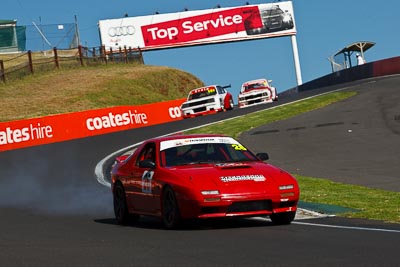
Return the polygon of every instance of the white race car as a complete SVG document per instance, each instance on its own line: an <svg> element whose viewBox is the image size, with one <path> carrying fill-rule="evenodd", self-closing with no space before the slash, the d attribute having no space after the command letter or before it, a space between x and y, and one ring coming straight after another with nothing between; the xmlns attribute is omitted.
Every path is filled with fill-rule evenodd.
<svg viewBox="0 0 400 267"><path fill-rule="evenodd" d="M264 103L269 103L278 100L278 96L276 90L276 88L270 85L271 80L261 79L254 80L248 81L242 84L240 92L238 98L238 104L239 108L241 108Z"/></svg>
<svg viewBox="0 0 400 267"><path fill-rule="evenodd" d="M213 85L194 89L190 91L187 100L181 105L181 109L183 118L189 118L209 114L215 113L221 111L229 110L233 109L234 104L233 100L233 96L225 89L231 86L230 85L226 86Z"/></svg>

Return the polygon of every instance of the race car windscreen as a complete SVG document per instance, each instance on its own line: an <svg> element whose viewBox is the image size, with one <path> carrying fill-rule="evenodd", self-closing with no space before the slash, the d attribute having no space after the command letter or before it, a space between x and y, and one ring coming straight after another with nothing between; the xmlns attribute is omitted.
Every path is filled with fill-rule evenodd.
<svg viewBox="0 0 400 267"><path fill-rule="evenodd" d="M261 82L259 83L245 84L242 89L242 91L247 91L261 89L267 88L268 86L266 82Z"/></svg>
<svg viewBox="0 0 400 267"><path fill-rule="evenodd" d="M238 143L233 144L219 143L201 143L197 144L192 144L173 147L168 148L162 151L161 152L162 166L174 166L207 163L224 163L235 162L258 161L258 158L246 148L242 145Z"/></svg>
<svg viewBox="0 0 400 267"><path fill-rule="evenodd" d="M193 90L188 99L189 100L197 99L209 96L216 95L217 91L216 91L215 87L212 87L208 88L203 88L195 90Z"/></svg>

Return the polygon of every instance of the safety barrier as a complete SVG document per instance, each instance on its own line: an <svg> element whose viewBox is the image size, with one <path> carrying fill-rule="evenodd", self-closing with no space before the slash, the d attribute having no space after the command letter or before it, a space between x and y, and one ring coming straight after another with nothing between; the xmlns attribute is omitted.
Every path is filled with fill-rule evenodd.
<svg viewBox="0 0 400 267"><path fill-rule="evenodd" d="M366 64L345 69L335 72L311 81L303 84L297 87L295 91L300 92L333 85L350 82L362 79L377 77L396 74L400 74L400 57L394 57L386 59L372 62Z"/></svg>
<svg viewBox="0 0 400 267"><path fill-rule="evenodd" d="M180 106L186 99L175 100L137 106L124 106L70 113L42 117L16 121L0 122L0 151L3 151L64 141L125 130L164 123L182 119Z"/></svg>

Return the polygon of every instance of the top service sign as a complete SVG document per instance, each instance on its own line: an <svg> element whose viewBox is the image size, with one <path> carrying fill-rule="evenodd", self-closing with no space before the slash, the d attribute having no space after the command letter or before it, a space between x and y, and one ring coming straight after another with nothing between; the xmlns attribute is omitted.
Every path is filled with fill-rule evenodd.
<svg viewBox="0 0 400 267"><path fill-rule="evenodd" d="M129 47L133 49L149 50L184 46L236 41L292 35L296 33L292 1L255 5L250 5L227 8L218 8L205 10L189 11L177 13L160 14L137 17L129 17L118 19L103 20L99 21L99 26L101 42L106 48L110 48Z"/></svg>

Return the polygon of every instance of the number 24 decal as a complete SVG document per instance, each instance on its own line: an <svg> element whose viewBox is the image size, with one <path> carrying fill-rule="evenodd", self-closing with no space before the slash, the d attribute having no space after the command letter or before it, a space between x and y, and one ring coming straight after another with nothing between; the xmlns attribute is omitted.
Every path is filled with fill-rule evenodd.
<svg viewBox="0 0 400 267"><path fill-rule="evenodd" d="M246 151L247 149L242 145L236 144L232 144L232 147L236 150Z"/></svg>

